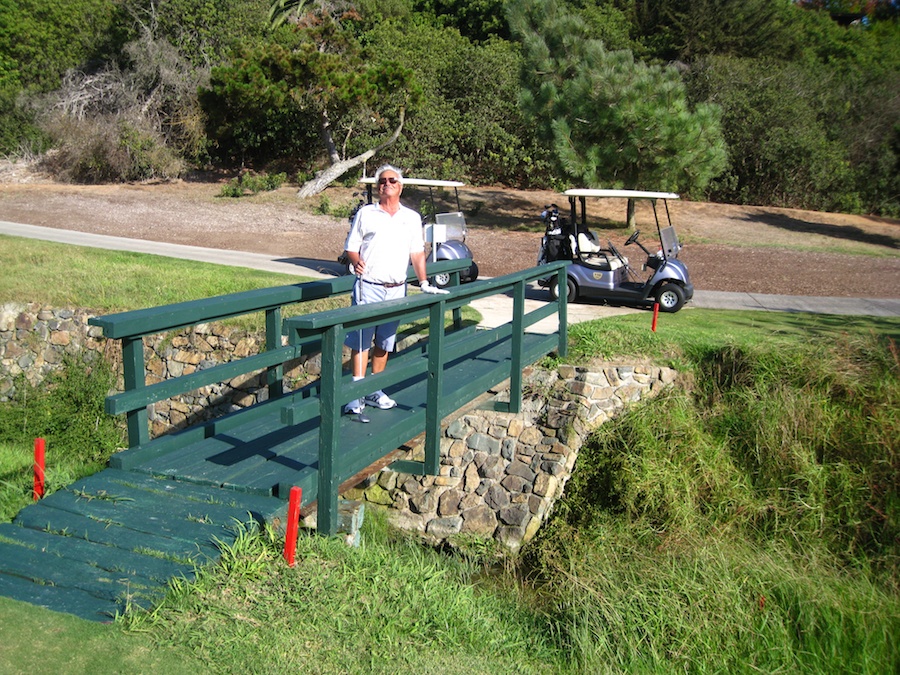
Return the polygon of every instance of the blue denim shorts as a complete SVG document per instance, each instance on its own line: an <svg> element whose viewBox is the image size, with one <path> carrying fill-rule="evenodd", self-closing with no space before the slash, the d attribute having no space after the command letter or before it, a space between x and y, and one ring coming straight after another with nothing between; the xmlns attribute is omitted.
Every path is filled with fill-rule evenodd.
<svg viewBox="0 0 900 675"><path fill-rule="evenodd" d="M395 321L368 327L347 333L344 344L353 351L368 351L374 345L390 352L394 350L399 322ZM351 297L353 305L367 304L405 297L406 293L406 284L391 287L365 282L358 278L354 285Z"/></svg>

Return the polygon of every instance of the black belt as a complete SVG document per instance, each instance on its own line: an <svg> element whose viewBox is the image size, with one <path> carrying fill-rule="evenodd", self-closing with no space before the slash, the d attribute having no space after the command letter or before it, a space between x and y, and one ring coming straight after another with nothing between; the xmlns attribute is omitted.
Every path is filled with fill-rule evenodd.
<svg viewBox="0 0 900 675"><path fill-rule="evenodd" d="M386 288L393 288L405 285L406 282L383 282L373 281L366 279L360 277L360 281L364 282L369 284L382 286Z"/></svg>

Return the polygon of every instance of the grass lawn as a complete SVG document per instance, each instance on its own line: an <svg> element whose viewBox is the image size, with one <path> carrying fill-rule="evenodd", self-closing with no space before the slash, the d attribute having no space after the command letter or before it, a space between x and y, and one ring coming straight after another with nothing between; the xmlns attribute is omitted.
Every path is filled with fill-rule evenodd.
<svg viewBox="0 0 900 675"><path fill-rule="evenodd" d="M277 538L268 533L243 536L191 584L173 583L162 605L103 626L0 598L0 672L250 672L381 673L824 672L884 673L900 671L900 402L899 319L690 310L662 317L657 333L650 332L646 315L627 315L573 326L569 362L588 363L597 359L645 359L674 365L683 376L677 388L604 425L585 443L564 497L539 535L515 557L488 541L463 541L452 551L436 550L391 529L382 514L370 508L358 550L319 536L301 536L296 568L285 566ZM112 310L247 289L245 272L175 261L93 251L75 274L53 269L60 254L41 251L45 244L27 242L32 257L48 267L52 288L32 278L36 267L23 266L0 286L2 302L25 298ZM114 286L141 287L130 279L91 282L95 276L146 274L154 291L131 304ZM30 462L0 438L0 466L15 474ZM285 277L260 274L251 283L279 285ZM178 288L164 288L177 274Z"/></svg>
<svg viewBox="0 0 900 675"><path fill-rule="evenodd" d="M0 671L11 675L22 673L42 674L69 673L189 673L203 672L201 665L186 648L161 646L151 636L134 632L124 632L119 624L102 625L6 598L0 596Z"/></svg>

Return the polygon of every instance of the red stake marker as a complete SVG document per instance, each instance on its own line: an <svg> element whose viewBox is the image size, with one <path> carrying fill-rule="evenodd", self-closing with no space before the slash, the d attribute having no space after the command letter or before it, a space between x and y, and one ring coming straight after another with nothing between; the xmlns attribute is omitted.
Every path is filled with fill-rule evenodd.
<svg viewBox="0 0 900 675"><path fill-rule="evenodd" d="M652 332L656 332L658 315L659 313L659 302L653 304Z"/></svg>
<svg viewBox="0 0 900 675"><path fill-rule="evenodd" d="M302 489L298 486L294 486L290 489L284 552L284 558L290 567L295 566L295 557L299 523L301 499L302 499Z"/></svg>
<svg viewBox="0 0 900 675"><path fill-rule="evenodd" d="M45 489L45 439L41 438L36 438L34 442L34 468L33 499L35 502L43 497Z"/></svg>

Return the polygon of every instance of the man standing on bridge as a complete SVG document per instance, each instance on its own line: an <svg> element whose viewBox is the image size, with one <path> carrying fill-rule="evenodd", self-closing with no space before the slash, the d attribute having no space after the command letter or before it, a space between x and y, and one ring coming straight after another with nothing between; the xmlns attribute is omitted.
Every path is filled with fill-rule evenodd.
<svg viewBox="0 0 900 675"><path fill-rule="evenodd" d="M358 305L401 298L406 295L407 268L411 261L422 292L434 294L449 292L431 285L426 278L426 264L421 218L418 213L400 204L402 189L402 173L393 166L385 165L376 170L375 178L379 199L378 203L364 206L357 212L346 241L345 249L351 267L357 278L352 291L352 305ZM365 378L370 349L375 341L372 357L372 375L379 373L385 369L389 353L394 349L399 321L347 333L345 343L351 350L351 371L354 382ZM397 403L380 389L360 399L356 399L344 406L344 413L360 415L360 421L369 421L361 414L366 404L386 410L395 407Z"/></svg>

